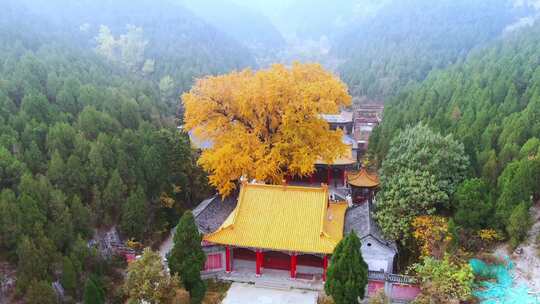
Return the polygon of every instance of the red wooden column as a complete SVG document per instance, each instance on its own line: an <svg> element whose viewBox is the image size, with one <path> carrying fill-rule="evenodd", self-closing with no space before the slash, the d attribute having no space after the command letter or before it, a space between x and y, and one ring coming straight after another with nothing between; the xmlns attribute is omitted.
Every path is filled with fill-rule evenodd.
<svg viewBox="0 0 540 304"><path fill-rule="evenodd" d="M314 172L310 175L309 180L310 184L313 184L315 181L315 175L317 171Z"/></svg>
<svg viewBox="0 0 540 304"><path fill-rule="evenodd" d="M323 277L322 275L323 281L326 281L326 273L328 265L328 256L326 255L324 255L323 260Z"/></svg>
<svg viewBox="0 0 540 304"><path fill-rule="evenodd" d="M257 250L256 253L256 275L259 276L261 275L261 269L263 258L262 252L259 250Z"/></svg>
<svg viewBox="0 0 540 304"><path fill-rule="evenodd" d="M292 253L291 256L290 274L291 278L296 278L297 259L296 253Z"/></svg>
<svg viewBox="0 0 540 304"><path fill-rule="evenodd" d="M347 173L346 169L343 169L343 186L346 187L347 185Z"/></svg>
<svg viewBox="0 0 540 304"><path fill-rule="evenodd" d="M333 173L330 166L328 164L327 171L327 181L329 188L331 185L332 177L332 173Z"/></svg>
<svg viewBox="0 0 540 304"><path fill-rule="evenodd" d="M229 273L232 271L231 255L230 250L230 246L226 246L226 253L225 251L226 259L226 272Z"/></svg>

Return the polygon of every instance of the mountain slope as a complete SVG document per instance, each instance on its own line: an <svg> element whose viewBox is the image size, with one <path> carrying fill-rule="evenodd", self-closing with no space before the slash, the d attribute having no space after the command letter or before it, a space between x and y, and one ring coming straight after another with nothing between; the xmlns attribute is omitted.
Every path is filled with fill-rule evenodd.
<svg viewBox="0 0 540 304"><path fill-rule="evenodd" d="M153 1L147 0L127 1L87 0L77 1L55 0L43 2L32 0L22 0L31 14L43 19L51 25L47 30L69 38L75 43L90 49L99 45L96 40L101 32L100 27L104 24L109 30L116 43L124 38L128 47L126 51L114 49L136 59L134 68L140 73L148 59L151 72L144 75L158 81L168 75L172 77L175 98L190 87L194 78L210 74L217 74L256 65L254 58L247 48L208 24L181 5L164 0ZM141 44L137 50L137 43Z"/></svg>
<svg viewBox="0 0 540 304"><path fill-rule="evenodd" d="M540 23L509 34L487 47L473 52L464 62L453 65L443 70L432 72L423 83L411 87L393 99L385 109L383 122L375 131L370 141L370 150L379 161L384 160L392 138L406 127L421 122L444 134L453 134L455 138L463 142L472 165L470 175L482 178L488 186L490 200L488 205L493 215L489 220L497 228L504 228L513 211L522 202L528 205L540 198Z"/></svg>
<svg viewBox="0 0 540 304"><path fill-rule="evenodd" d="M179 133L163 98L163 92L152 78L143 77L98 55L76 32L67 31L14 3L3 2L0 6L2 13L9 12L8 18L0 18L0 263L8 262L16 267L16 276L2 273L2 279L16 281L15 290L2 290L2 300L11 303L57 303L52 283L61 280L67 301L82 302L84 285L91 279L99 282L96 293L105 294L108 302L123 302L124 295L117 291L123 280L117 273L120 264L112 265L96 242L89 242L103 230L118 229L124 240L133 239L150 245L176 224L180 213L209 195L205 176L196 164L196 155L192 149L187 135Z"/></svg>
<svg viewBox="0 0 540 304"><path fill-rule="evenodd" d="M182 4L187 7L211 25L234 38L257 54L263 52L267 52L279 50L285 47L285 41L280 33L266 16L256 10L225 0L214 1L210 0L182 0Z"/></svg>
<svg viewBox="0 0 540 304"><path fill-rule="evenodd" d="M339 69L340 76L348 83L353 95L383 100L395 94L409 83L423 80L432 69L442 68L465 57L472 48L483 44L501 35L506 27L525 15L532 13L528 7L515 8L506 0L485 1L481 0L445 0L441 1L407 0L405 1L390 1L380 8L374 16L365 18L349 29L348 33L344 34L333 47L333 55L345 60Z"/></svg>

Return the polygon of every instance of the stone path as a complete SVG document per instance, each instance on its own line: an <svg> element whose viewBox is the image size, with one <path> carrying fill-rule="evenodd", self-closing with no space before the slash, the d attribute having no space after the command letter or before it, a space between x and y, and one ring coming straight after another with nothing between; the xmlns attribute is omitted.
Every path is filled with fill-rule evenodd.
<svg viewBox="0 0 540 304"><path fill-rule="evenodd" d="M321 275L313 275L311 279L291 279L289 271L270 269L262 268L262 275L258 277L255 273L255 263L250 261L234 260L233 273L222 273L217 276L218 279L231 282L253 284L257 287L287 290L291 288L305 290L309 290L317 292L323 290L323 285Z"/></svg>
<svg viewBox="0 0 540 304"><path fill-rule="evenodd" d="M172 248L173 244L173 240L174 234L175 229L173 228L170 232L168 236L163 242L160 246L159 251L159 252L163 259L167 258L166 257L166 256Z"/></svg>
<svg viewBox="0 0 540 304"><path fill-rule="evenodd" d="M251 304L255 303L262 304L316 304L317 302L318 293L314 291L294 290L286 290L257 287L253 285L240 283L233 283L228 291L226 296L222 303L223 304Z"/></svg>

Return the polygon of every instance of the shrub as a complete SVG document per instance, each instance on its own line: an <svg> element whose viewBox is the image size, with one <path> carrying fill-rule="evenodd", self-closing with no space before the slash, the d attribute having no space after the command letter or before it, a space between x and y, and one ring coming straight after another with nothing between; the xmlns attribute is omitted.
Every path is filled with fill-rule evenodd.
<svg viewBox="0 0 540 304"><path fill-rule="evenodd" d="M471 267L467 263L456 261L451 261L447 254L443 259L439 260L430 257L424 258L423 263L415 264L412 268L416 273L420 281L421 293L414 303L427 303L431 304L446 303L459 303L459 301L466 301L472 298L472 284L474 279L474 275Z"/></svg>

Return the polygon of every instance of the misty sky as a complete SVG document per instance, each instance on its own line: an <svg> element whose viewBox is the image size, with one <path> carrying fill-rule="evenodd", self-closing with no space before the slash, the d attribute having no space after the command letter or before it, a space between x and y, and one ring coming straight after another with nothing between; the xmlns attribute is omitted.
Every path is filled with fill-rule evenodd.
<svg viewBox="0 0 540 304"><path fill-rule="evenodd" d="M372 14L385 4L394 0L341 0L337 1L319 0L276 0L272 1L266 0L214 0L210 1L200 0L182 0L190 6L207 7L201 10L211 10L216 3L232 3L256 11L265 15L284 36L296 35L303 36L310 36L310 38L317 38L324 36L336 29L343 28L352 21Z"/></svg>
<svg viewBox="0 0 540 304"><path fill-rule="evenodd" d="M257 11L265 15L271 20L275 27L281 31L283 35L287 36L292 34L296 35L311 31L316 35L326 35L331 31L345 26L353 20L357 20L372 15L385 5L398 1L407 1L405 0L337 0L333 1L325 0L224 0L231 1L237 4ZM532 5L538 10L540 9L540 0L507 0L515 6ZM539 16L533 16L525 20L519 21L523 24L527 24L531 22L531 18L535 19ZM198 1L196 0L186 0L189 1Z"/></svg>

